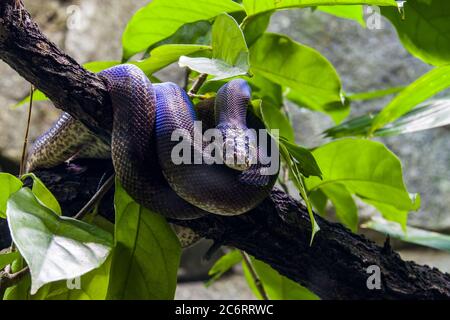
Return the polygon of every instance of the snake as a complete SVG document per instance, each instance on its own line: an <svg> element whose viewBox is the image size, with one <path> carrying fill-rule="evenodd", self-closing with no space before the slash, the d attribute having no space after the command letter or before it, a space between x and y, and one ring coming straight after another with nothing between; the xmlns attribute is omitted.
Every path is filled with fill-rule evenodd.
<svg viewBox="0 0 450 320"><path fill-rule="evenodd" d="M143 71L133 64L120 64L97 73L105 81L112 105L113 121L110 143L106 143L89 130L86 126L66 112L62 113L58 120L32 144L27 159L27 172L40 168L50 168L67 161L80 158L111 158L117 179L129 195L139 204L170 219L194 219L210 214L230 216L243 214L254 208L268 196L276 181L278 172L267 174L264 170L268 165L260 162L260 155L275 152L270 144L262 145L250 129L263 129L265 124L252 112L248 112L251 99L251 89L246 80L234 79L224 84L218 91L213 103L198 103L196 107L182 88L172 82L152 83ZM182 133L188 145L177 154L187 161L178 164L173 161L174 151L180 144L180 139L173 139L174 132ZM176 228L180 241L186 245L198 237L182 228ZM222 136L222 141L205 141L204 134L210 129L216 129ZM250 161L250 153L256 154L256 161ZM200 129L195 125L200 123L204 126ZM223 161L213 161L221 156ZM225 149L230 151L224 157ZM209 154L205 151L210 146Z"/></svg>

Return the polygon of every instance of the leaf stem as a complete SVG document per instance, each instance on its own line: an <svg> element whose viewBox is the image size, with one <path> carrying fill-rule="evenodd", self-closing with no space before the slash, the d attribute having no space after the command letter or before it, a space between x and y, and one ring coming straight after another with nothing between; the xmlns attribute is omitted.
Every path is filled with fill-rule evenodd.
<svg viewBox="0 0 450 320"><path fill-rule="evenodd" d="M253 279L256 288L263 299L264 300L269 300L269 298L258 275L257 274L255 269L251 261L249 256L244 251L240 250L239 250L243 258L244 263L247 267L250 272L250 274Z"/></svg>

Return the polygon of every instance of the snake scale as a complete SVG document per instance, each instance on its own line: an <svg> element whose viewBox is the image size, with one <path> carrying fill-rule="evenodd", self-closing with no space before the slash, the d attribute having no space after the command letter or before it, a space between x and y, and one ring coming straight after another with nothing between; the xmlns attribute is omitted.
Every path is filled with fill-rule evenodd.
<svg viewBox="0 0 450 320"><path fill-rule="evenodd" d="M221 87L217 94L214 104L200 103L195 107L182 88L173 83L164 83L152 84L145 74L136 66L129 64L123 64L104 70L98 74L106 81L112 103L113 117L112 139L110 145L105 144L78 121L67 113L63 113L53 126L36 140L30 150L27 162L27 170L31 171L38 168L49 168L71 159L80 158L112 158L116 175L124 188L136 202L169 218L178 219L194 219L208 214L231 215L242 214L252 209L267 197L275 182L278 174L262 174L263 165L259 161L252 163L235 161L240 154L251 147L249 140L257 138L242 135L250 127L256 129L264 128L257 117L247 110L251 97L251 90L246 81L239 79L232 80ZM235 148L232 160L221 164L208 162L214 154L205 154L207 142L202 140L191 144L190 163L174 164L172 151L179 142L172 139L173 131L181 129L194 142L195 121L202 121L203 131L214 127L223 134L225 142L233 144ZM188 244L197 237L184 229L175 228L183 245ZM256 154L273 152L257 144ZM204 161L200 164L195 163L195 155L203 156Z"/></svg>

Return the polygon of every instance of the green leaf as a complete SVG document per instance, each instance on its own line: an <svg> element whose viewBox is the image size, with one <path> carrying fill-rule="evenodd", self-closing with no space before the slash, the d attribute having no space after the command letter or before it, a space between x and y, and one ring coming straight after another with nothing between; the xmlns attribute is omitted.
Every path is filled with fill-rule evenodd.
<svg viewBox="0 0 450 320"><path fill-rule="evenodd" d="M320 190L324 193L327 198L329 198L335 208L336 215L340 222L347 226L351 231L356 232L358 228L358 211L354 200L353 199L351 194L343 184L335 183L337 184L330 184L323 186Z"/></svg>
<svg viewBox="0 0 450 320"><path fill-rule="evenodd" d="M363 4L383 6L398 6L394 0L275 0L243 0L243 4L246 11L249 16L259 14L263 12L282 9L294 8L313 7L317 6L338 5L354 5Z"/></svg>
<svg viewBox="0 0 450 320"><path fill-rule="evenodd" d="M233 250L224 255L219 259L218 259L209 271L208 274L211 278L212 279L208 280L208 285L212 283L214 281L220 278L223 274L229 270L235 265L241 262L243 258L239 250Z"/></svg>
<svg viewBox="0 0 450 320"><path fill-rule="evenodd" d="M364 19L363 5L337 5L335 6L317 6L317 10L333 15L337 17L356 21L363 27L367 26Z"/></svg>
<svg viewBox="0 0 450 320"><path fill-rule="evenodd" d="M6 214L7 202L10 196L14 193L18 191L23 185L22 181L11 174L5 173L0 172L0 218L6 218Z"/></svg>
<svg viewBox="0 0 450 320"><path fill-rule="evenodd" d="M310 244L312 244L315 234L321 230L315 219L314 214L312 210L312 205L307 194L302 174L300 169L297 163L284 144L279 144L280 153L288 167L290 174L291 179L294 184L299 192L301 197L305 201L310 219L312 232L311 233L311 239Z"/></svg>
<svg viewBox="0 0 450 320"><path fill-rule="evenodd" d="M450 63L450 2L447 0L434 0L430 1L418 0L409 0L404 2L403 9L402 8L404 19L396 8L383 8L381 13L389 19L396 29L399 37L403 45L411 54L428 63L438 66Z"/></svg>
<svg viewBox="0 0 450 320"><path fill-rule="evenodd" d="M320 178L322 177L321 171L311 151L306 148L297 145L285 140L286 139L280 139L281 143L287 150L295 162L296 166L298 167L301 174L306 177L312 176L316 176Z"/></svg>
<svg viewBox="0 0 450 320"><path fill-rule="evenodd" d="M395 87L384 89L367 92L355 93L347 95L346 94L347 99L351 100L352 101L363 101L376 99L384 97L388 95L396 94L397 93L401 91L406 87L402 86L399 86L401 87Z"/></svg>
<svg viewBox="0 0 450 320"><path fill-rule="evenodd" d="M53 212L61 216L62 211L58 201L52 193L48 189L40 179L32 173L28 173L23 176L22 180L28 177L34 180L33 181L32 192L41 203L42 204L53 211Z"/></svg>
<svg viewBox="0 0 450 320"><path fill-rule="evenodd" d="M115 207L116 211L115 240L116 244L113 254L108 299L173 299L176 287L177 275L181 249L178 239L164 218L137 204L125 191L116 179Z"/></svg>
<svg viewBox="0 0 450 320"><path fill-rule="evenodd" d="M371 114L367 114L365 115L348 120L326 130L322 133L327 137L338 138L351 136L358 137L368 137L375 115Z"/></svg>
<svg viewBox="0 0 450 320"><path fill-rule="evenodd" d="M169 1L163 0L154 0L144 7L137 11L128 23L122 37L123 51L123 59L127 60L135 54L143 51L154 44L174 34L179 28L185 24L203 20L209 20L224 12L234 12L243 10L242 6L230 0L173 0Z"/></svg>
<svg viewBox="0 0 450 320"><path fill-rule="evenodd" d="M30 268L32 282L31 289L32 295L41 287L47 283L63 279L71 279L82 275L98 267L106 260L112 246L112 235L96 227L72 218L57 216L53 211L42 205L28 188L22 188L11 196L8 201L7 214L10 231L15 244Z"/></svg>
<svg viewBox="0 0 450 320"><path fill-rule="evenodd" d="M4 252L0 251L0 271L8 265L12 264L16 259L20 258L20 256L19 252L15 251L11 252Z"/></svg>
<svg viewBox="0 0 450 320"><path fill-rule="evenodd" d="M249 65L248 50L244 36L237 22L229 14L222 14L216 18L212 28L212 58L192 58L181 56L179 62L179 66L186 66L198 72L210 74L216 76L211 80L219 80L239 75L243 75L247 73Z"/></svg>
<svg viewBox="0 0 450 320"><path fill-rule="evenodd" d="M306 288L291 280L286 277L281 275L267 264L259 260L252 258L251 261L254 268L270 300L320 300L317 296ZM259 292L256 290L256 286L247 266L243 263L244 274L249 285L255 295L256 296L261 299Z"/></svg>
<svg viewBox="0 0 450 320"><path fill-rule="evenodd" d="M422 102L450 86L450 66L444 66L442 67L438 67L430 71L415 81L398 94L377 116L374 121L371 131L373 132L377 129L394 120L406 113Z"/></svg>
<svg viewBox="0 0 450 320"><path fill-rule="evenodd" d="M378 217L374 217L369 222L365 223L362 227L372 229L403 241L412 243L449 252L450 252L450 236L442 234L408 226L404 232L400 225L394 222L390 222Z"/></svg>
<svg viewBox="0 0 450 320"><path fill-rule="evenodd" d="M257 40L250 50L250 58L251 70L256 74L261 75L274 82L297 91L306 97L316 105L323 106L329 104L338 103L342 104L341 97L341 83L337 73L329 61L324 58L320 53L313 49L298 43L285 36L276 34L266 33Z"/></svg>
<svg viewBox="0 0 450 320"><path fill-rule="evenodd" d="M356 195L364 200L373 201L392 206L401 211L417 210L417 203L411 199L403 181L401 164L398 158L383 145L384 144L364 139L351 139L347 138L329 143L314 150L313 154L323 174L323 181L316 177L311 177L306 180L306 186L309 191L320 189L328 185L341 184L345 186L350 193Z"/></svg>
<svg viewBox="0 0 450 320"><path fill-rule="evenodd" d="M425 102L399 118L393 122L386 125L382 128L375 131L372 136L391 136L420 131L450 125L450 99L439 99ZM368 136L375 116L371 114L368 114L342 123L339 125L328 129L324 131L325 136L335 138L349 136Z"/></svg>
<svg viewBox="0 0 450 320"><path fill-rule="evenodd" d="M12 238L19 251L29 266L32 280L31 294L35 293L42 286L47 283L63 279L71 279L82 275L100 266L108 257L112 244L112 235L92 225L67 217L60 217L39 202L30 189L23 188L11 196L7 205L7 216Z"/></svg>
<svg viewBox="0 0 450 320"><path fill-rule="evenodd" d="M289 141L294 142L295 140L295 135L294 130L289 120L280 108L276 108L274 105L265 103L262 101L260 109L263 120L265 124L266 128L270 129L271 133L274 130L279 130L279 136L284 138Z"/></svg>
<svg viewBox="0 0 450 320"><path fill-rule="evenodd" d="M373 135L380 136L389 136L415 132L448 125L450 124L450 99L439 99L430 101L423 104L409 112L395 121L376 131Z"/></svg>

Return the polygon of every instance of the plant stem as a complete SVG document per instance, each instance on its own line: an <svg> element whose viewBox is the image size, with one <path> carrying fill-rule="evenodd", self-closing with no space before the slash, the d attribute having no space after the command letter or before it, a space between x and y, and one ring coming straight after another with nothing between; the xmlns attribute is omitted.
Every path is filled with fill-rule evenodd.
<svg viewBox="0 0 450 320"><path fill-rule="evenodd" d="M203 73L198 76L198 77L194 82L191 88L188 93L188 95L193 95L197 94L198 91L206 80L208 75L209 74Z"/></svg>
<svg viewBox="0 0 450 320"><path fill-rule="evenodd" d="M31 120L33 101L34 89L33 85L31 85L30 90L30 98L28 111L28 115L26 129L23 146L22 152L21 163L20 162L19 176L21 176L25 173L27 148L29 136L29 132Z"/></svg>
<svg viewBox="0 0 450 320"><path fill-rule="evenodd" d="M258 276L250 259L250 258L244 251L240 250L244 262L250 272L251 277L252 277L255 284L255 286L261 296L263 300L269 300L269 299L261 281Z"/></svg>
<svg viewBox="0 0 450 320"><path fill-rule="evenodd" d="M74 218L79 220L83 219L85 215L91 211L95 206L104 196L111 188L114 184L115 180L115 174L113 173L107 180L97 191L81 210L74 216Z"/></svg>

